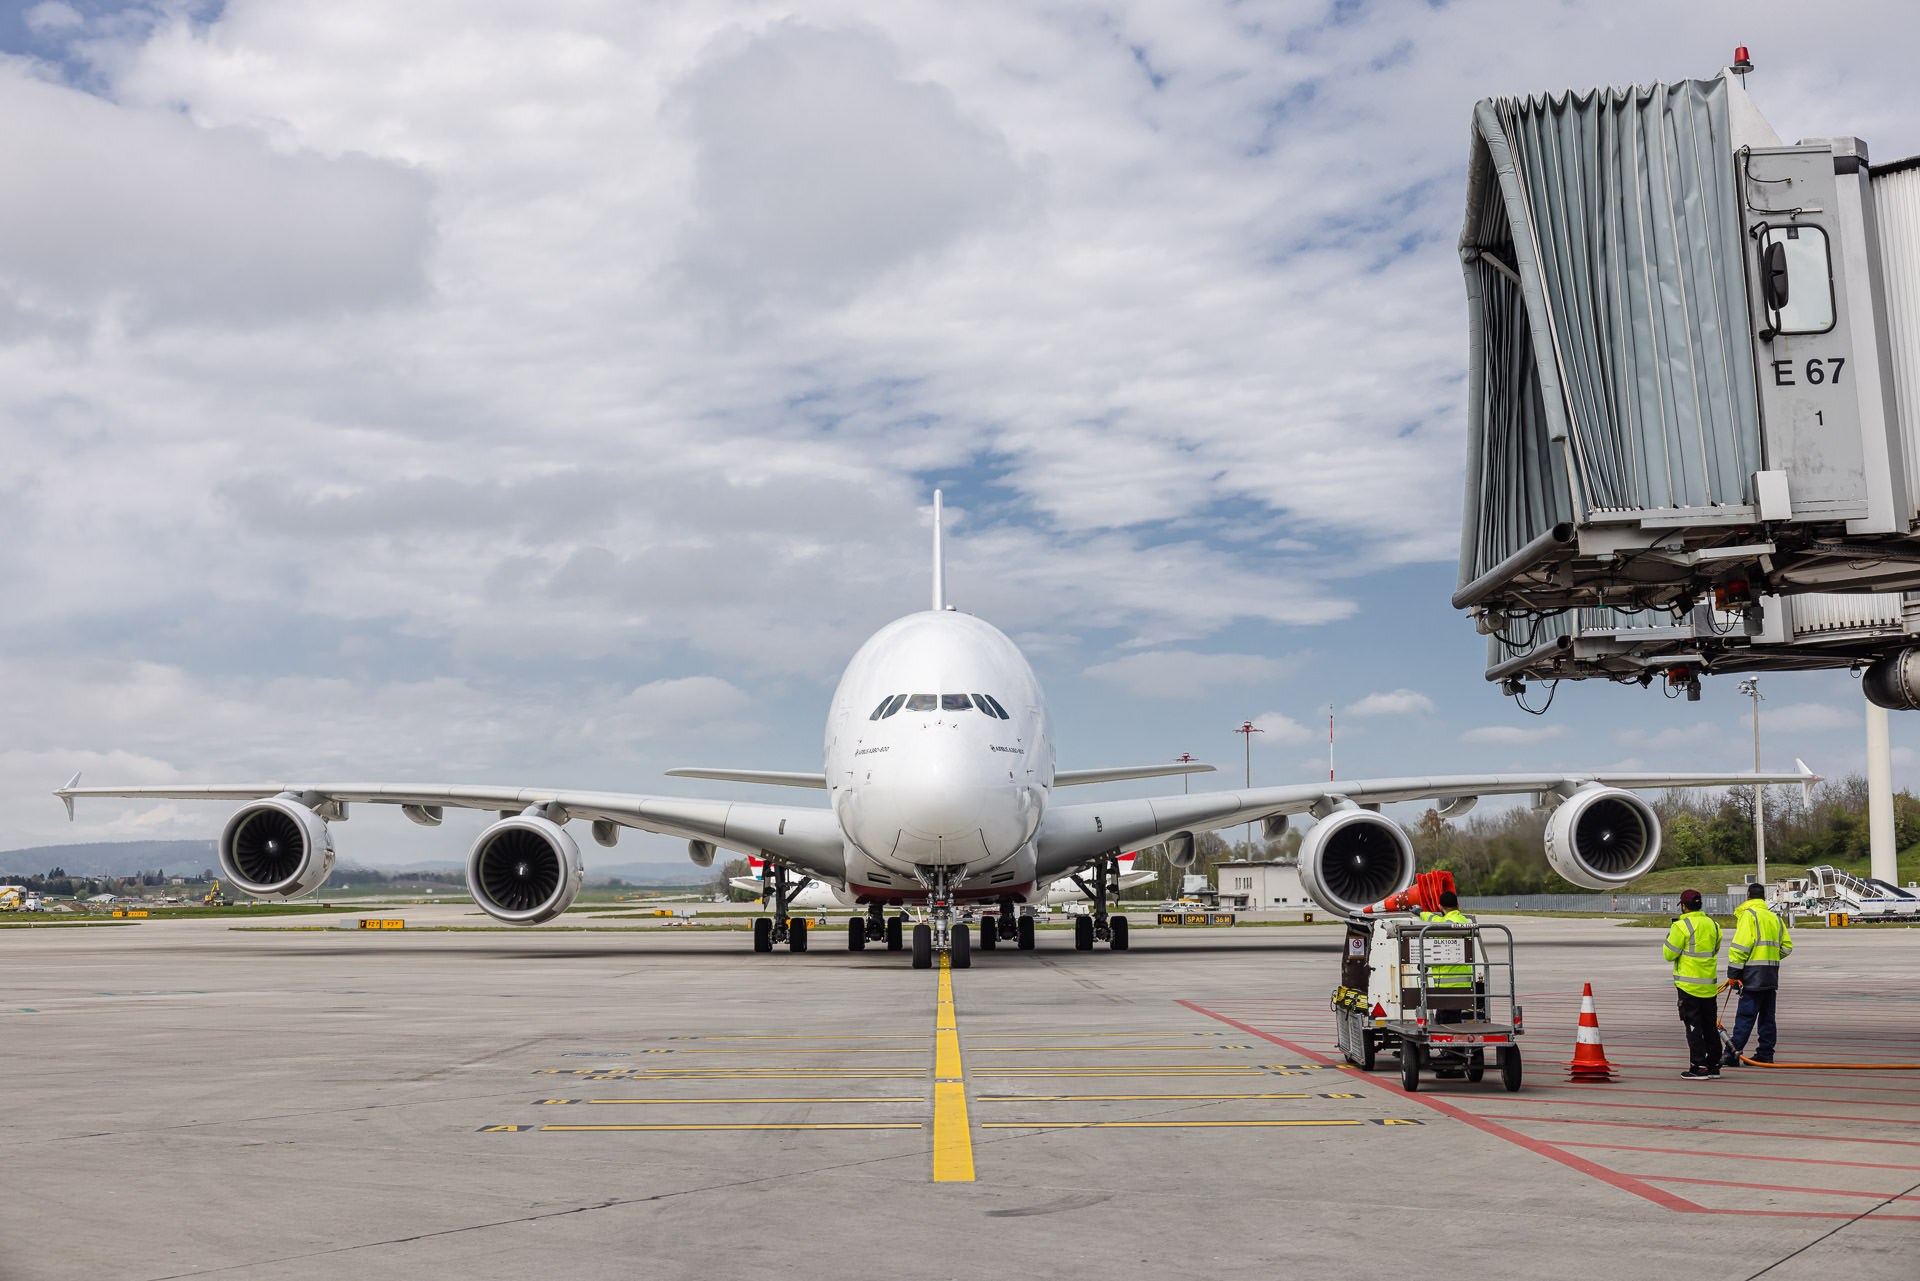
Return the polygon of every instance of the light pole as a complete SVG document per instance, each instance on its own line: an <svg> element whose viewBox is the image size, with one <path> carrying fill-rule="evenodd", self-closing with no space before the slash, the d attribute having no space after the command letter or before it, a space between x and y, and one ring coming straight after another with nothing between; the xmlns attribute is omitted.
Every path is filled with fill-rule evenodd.
<svg viewBox="0 0 1920 1281"><path fill-rule="evenodd" d="M1251 737L1253 733L1264 732L1247 719L1235 732L1244 736L1246 751L1246 787L1251 791ZM1252 838L1252 826L1249 822L1246 830L1247 834L1246 838L1247 858L1250 863L1253 859Z"/></svg>
<svg viewBox="0 0 1920 1281"><path fill-rule="evenodd" d="M1183 753L1181 756L1174 758L1175 762L1183 764L1191 763L1195 758L1189 753ZM1190 775L1182 773L1183 785L1183 794L1188 794L1189 790Z"/></svg>
<svg viewBox="0 0 1920 1281"><path fill-rule="evenodd" d="M1754 817L1758 879L1763 886L1767 881L1764 830L1763 787L1757 780L1754 786ZM1752 701L1754 745L1754 770L1757 775L1760 771L1759 703L1764 698L1759 689L1757 675L1743 679L1738 686L1739 692L1748 695Z"/></svg>

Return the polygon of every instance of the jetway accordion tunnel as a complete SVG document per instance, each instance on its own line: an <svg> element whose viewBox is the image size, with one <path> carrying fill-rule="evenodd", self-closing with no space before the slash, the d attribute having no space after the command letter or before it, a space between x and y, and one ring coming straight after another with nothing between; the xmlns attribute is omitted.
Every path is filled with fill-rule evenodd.
<svg viewBox="0 0 1920 1281"><path fill-rule="evenodd" d="M1857 137L1780 140L1731 70L1716 78L1480 102L1473 112L1466 215L1459 246L1469 305L1469 425L1459 581L1453 600L1488 638L1487 677L1517 696L1529 681L1598 677L1647 685L1660 678L1696 693L1703 673L1878 666L1868 692L1885 706L1920 707L1920 156L1876 167Z"/></svg>

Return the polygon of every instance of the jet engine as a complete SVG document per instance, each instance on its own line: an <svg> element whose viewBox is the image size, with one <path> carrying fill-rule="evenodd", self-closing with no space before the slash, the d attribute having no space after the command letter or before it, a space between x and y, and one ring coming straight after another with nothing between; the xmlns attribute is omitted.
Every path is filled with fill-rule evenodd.
<svg viewBox="0 0 1920 1281"><path fill-rule="evenodd" d="M1620 789L1591 785L1578 790L1555 809L1546 829L1545 848L1550 865L1560 877L1589 890L1612 890L1651 871L1660 851L1660 823L1649 805L1635 794Z"/></svg>
<svg viewBox="0 0 1920 1281"><path fill-rule="evenodd" d="M1348 916L1407 888L1415 876L1415 855L1409 838L1397 824L1373 811L1356 808L1339 810L1323 819L1304 835L1298 853L1299 874L1304 892L1329 911Z"/></svg>
<svg viewBox="0 0 1920 1281"><path fill-rule="evenodd" d="M239 889L252 897L295 898L309 893L323 883L333 868L335 856L328 825L315 811L290 794L257 801L242 808L228 820L217 843L217 858L225 877Z"/></svg>
<svg viewBox="0 0 1920 1281"><path fill-rule="evenodd" d="M1909 648L1881 657L1868 666L1863 676L1863 690L1867 699L1877 706L1891 710L1914 710L1920 707L1920 648Z"/></svg>
<svg viewBox="0 0 1920 1281"><path fill-rule="evenodd" d="M511 924L527 925L543 923L563 913L573 904L581 887L585 871L577 844L561 826L534 813L508 817L486 828L472 846L466 861L466 883L476 903L492 917Z"/></svg>

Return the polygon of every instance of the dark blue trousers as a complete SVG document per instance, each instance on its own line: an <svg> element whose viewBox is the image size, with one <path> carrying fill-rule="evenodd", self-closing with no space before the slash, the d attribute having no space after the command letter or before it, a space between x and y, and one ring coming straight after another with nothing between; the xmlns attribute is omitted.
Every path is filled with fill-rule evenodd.
<svg viewBox="0 0 1920 1281"><path fill-rule="evenodd" d="M1757 1061L1768 1062L1773 1061L1776 1038L1775 1009L1777 989L1756 990L1742 987L1735 1022L1731 1035L1732 1044L1737 1049L1744 1049L1750 1033L1758 1029L1757 1049L1750 1057Z"/></svg>

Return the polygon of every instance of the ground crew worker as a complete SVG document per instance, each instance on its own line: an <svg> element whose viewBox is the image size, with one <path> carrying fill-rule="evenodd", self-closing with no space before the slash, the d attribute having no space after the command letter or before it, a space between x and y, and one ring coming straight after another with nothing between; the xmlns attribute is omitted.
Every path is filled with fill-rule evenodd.
<svg viewBox="0 0 1920 1281"><path fill-rule="evenodd" d="M1747 900L1736 910L1736 934L1728 952L1728 977L1739 986L1740 996L1730 1049L1724 1057L1723 1066L1737 1066L1749 1034L1757 1028L1758 1038L1754 1062L1772 1063L1776 1038L1775 1009L1780 961L1792 951L1792 938L1784 921L1765 904L1765 886L1756 884L1749 886Z"/></svg>
<svg viewBox="0 0 1920 1281"><path fill-rule="evenodd" d="M1665 942L1664 955L1672 967L1680 1018L1686 1031L1690 1060L1689 1070L1681 1074L1684 1080L1718 1080L1721 1055L1714 1000L1717 993L1717 957L1721 940L1720 927L1701 910L1702 896L1696 889L1685 889L1679 897L1683 915L1675 919Z"/></svg>
<svg viewBox="0 0 1920 1281"><path fill-rule="evenodd" d="M1447 995L1465 994L1474 988L1474 966L1470 963L1455 964L1428 964L1428 986ZM1424 922L1446 925L1472 926L1475 922L1459 909L1457 895L1452 891L1443 891L1439 897L1440 912L1422 911L1419 918ZM1462 1021L1463 1010L1439 1010L1436 1016L1436 1022L1449 1023Z"/></svg>

